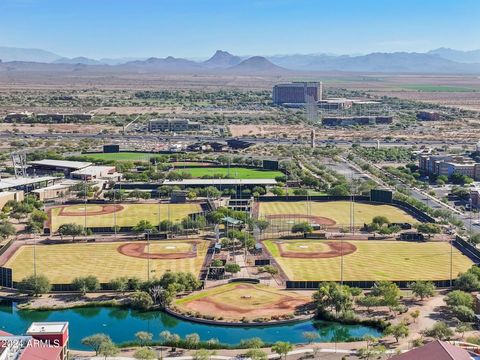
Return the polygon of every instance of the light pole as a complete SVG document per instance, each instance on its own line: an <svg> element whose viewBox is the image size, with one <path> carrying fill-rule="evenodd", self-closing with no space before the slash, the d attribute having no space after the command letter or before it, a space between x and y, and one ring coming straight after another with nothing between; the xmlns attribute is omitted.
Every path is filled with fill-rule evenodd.
<svg viewBox="0 0 480 360"><path fill-rule="evenodd" d="M451 236L450 243L450 287L454 286L453 285L453 239Z"/></svg>
<svg viewBox="0 0 480 360"><path fill-rule="evenodd" d="M150 279L150 234L151 230L149 229L146 230L147 236L147 271L148 271L147 276L147 280L149 283Z"/></svg>
<svg viewBox="0 0 480 360"><path fill-rule="evenodd" d="M113 211L114 221L114 237L116 241L117 236L117 232L116 215L116 194L117 192L114 185L113 193L114 197L114 207Z"/></svg>

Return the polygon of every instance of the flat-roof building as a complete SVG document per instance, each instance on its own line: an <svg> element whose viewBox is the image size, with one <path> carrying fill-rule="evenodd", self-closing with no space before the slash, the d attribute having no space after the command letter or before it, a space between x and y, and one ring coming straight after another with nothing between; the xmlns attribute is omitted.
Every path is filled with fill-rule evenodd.
<svg viewBox="0 0 480 360"><path fill-rule="evenodd" d="M67 175L74 171L82 169L92 165L93 163L89 162L71 161L65 160L43 159L45 160L31 161L29 162L35 174L42 174L56 172L61 172Z"/></svg>
<svg viewBox="0 0 480 360"><path fill-rule="evenodd" d="M0 331L0 357L1 360L38 360L42 359L49 360L66 360L68 357L69 331L69 322L35 322L30 325L25 335L21 336L16 336L6 332Z"/></svg>
<svg viewBox="0 0 480 360"><path fill-rule="evenodd" d="M480 163L477 163L472 159L466 156L450 155L440 155L420 154L418 158L419 162L419 169L425 173L439 176L443 175L449 177L455 173L461 174L472 178L475 180L480 180Z"/></svg>
<svg viewBox="0 0 480 360"><path fill-rule="evenodd" d="M42 177L34 177L4 178L0 179L0 192L6 191L19 190L30 190L51 185L60 178L56 177L50 176L44 176Z"/></svg>
<svg viewBox="0 0 480 360"><path fill-rule="evenodd" d="M115 166L99 166L93 165L71 172L70 175L72 179L91 180L102 178L115 173L116 169Z"/></svg>
<svg viewBox="0 0 480 360"><path fill-rule="evenodd" d="M311 97L312 101L316 102L322 100L322 82L294 82L288 83L278 84L273 87L272 95L273 103L279 105L288 103L295 104L300 104L307 103L308 97Z"/></svg>
<svg viewBox="0 0 480 360"><path fill-rule="evenodd" d="M185 131L195 131L200 130L200 123L196 122L193 122L188 119L177 119L166 118L162 119L153 119L149 120L148 127L149 131L152 132L163 131L161 132L170 131L176 132Z"/></svg>

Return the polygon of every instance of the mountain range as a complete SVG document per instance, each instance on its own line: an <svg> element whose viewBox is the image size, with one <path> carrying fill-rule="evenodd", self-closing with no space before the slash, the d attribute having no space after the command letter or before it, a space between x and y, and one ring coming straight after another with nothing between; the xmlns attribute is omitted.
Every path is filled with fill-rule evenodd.
<svg viewBox="0 0 480 360"><path fill-rule="evenodd" d="M285 55L240 57L218 49L212 57L204 61L198 61L170 56L163 58L152 57L148 58L92 59L85 57L66 58L45 50L4 47L0 47L0 71L76 71L175 72L195 73L199 72L214 73L283 73L297 71L307 71L311 72L328 71L395 73L469 73L476 74L480 73L480 50L463 51L446 48L441 48L422 53L397 52L389 53L373 53L362 55L303 54Z"/></svg>

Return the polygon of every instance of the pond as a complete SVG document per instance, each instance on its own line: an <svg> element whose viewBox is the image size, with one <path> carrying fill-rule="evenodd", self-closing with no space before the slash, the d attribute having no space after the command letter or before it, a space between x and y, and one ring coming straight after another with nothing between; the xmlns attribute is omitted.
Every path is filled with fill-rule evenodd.
<svg viewBox="0 0 480 360"><path fill-rule="evenodd" d="M380 337L382 332L374 328L361 325L345 325L329 322L313 320L292 323L287 325L255 326L246 325L241 327L206 325L178 319L160 311L141 312L134 310L115 307L90 307L64 310L44 311L19 310L13 302L0 302L0 329L17 335L25 333L31 322L54 321L69 321L70 345L71 349L89 350L80 343L82 338L97 333L106 333L117 343L134 340L134 334L139 331L146 331L154 334L154 340L159 340L159 334L166 329L183 337L188 334L197 333L203 342L214 337L224 344L238 344L240 340L255 337L261 338L264 342L287 341L294 343L306 342L302 334L307 331L317 331L321 342L341 342L369 335Z"/></svg>

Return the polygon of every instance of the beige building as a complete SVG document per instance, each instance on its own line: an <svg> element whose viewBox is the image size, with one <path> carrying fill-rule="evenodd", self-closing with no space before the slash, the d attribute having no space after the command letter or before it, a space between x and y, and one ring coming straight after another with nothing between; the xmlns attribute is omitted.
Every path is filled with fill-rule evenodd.
<svg viewBox="0 0 480 360"><path fill-rule="evenodd" d="M15 201L23 201L24 199L24 191L20 190L18 191L10 191L0 192L0 211L4 207L7 202L12 200Z"/></svg>

